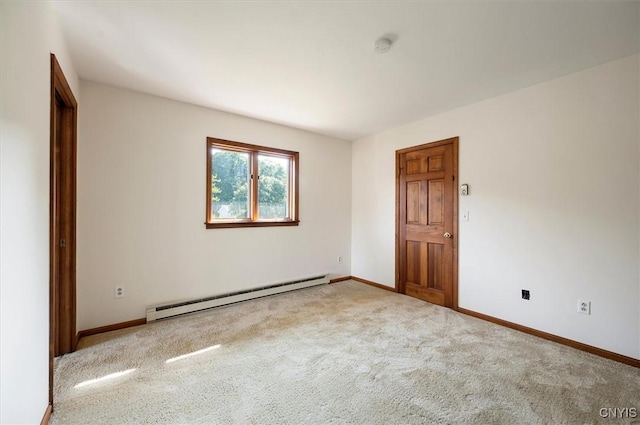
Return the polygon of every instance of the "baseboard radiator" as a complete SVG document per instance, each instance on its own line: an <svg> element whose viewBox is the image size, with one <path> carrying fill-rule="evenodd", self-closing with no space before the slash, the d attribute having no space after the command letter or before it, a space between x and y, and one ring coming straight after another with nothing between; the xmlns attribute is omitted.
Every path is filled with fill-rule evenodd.
<svg viewBox="0 0 640 425"><path fill-rule="evenodd" d="M329 283L329 275L327 274L266 286L254 289L241 291L232 293L180 302L152 306L147 309L147 322L163 319L204 310L248 300L309 287Z"/></svg>

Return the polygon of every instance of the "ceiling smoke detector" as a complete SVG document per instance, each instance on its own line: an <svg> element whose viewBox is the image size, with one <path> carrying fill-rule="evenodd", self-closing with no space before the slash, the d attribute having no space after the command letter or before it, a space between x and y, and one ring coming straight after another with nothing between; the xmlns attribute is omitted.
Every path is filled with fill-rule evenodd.
<svg viewBox="0 0 640 425"><path fill-rule="evenodd" d="M390 50L392 42L387 38L381 38L377 40L376 40L374 44L374 52L380 54L386 53Z"/></svg>

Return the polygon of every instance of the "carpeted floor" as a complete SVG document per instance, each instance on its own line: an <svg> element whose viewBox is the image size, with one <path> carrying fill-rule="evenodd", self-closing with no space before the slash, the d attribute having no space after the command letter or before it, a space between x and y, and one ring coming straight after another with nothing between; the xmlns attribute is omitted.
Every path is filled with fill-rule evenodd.
<svg viewBox="0 0 640 425"><path fill-rule="evenodd" d="M55 405L50 424L419 424L537 424L640 423L640 370L403 296L350 281L283 294L115 332L83 338L78 351L55 360ZM601 408L637 408L637 419L602 419L599 414ZM99 381L93 380L120 372L124 373Z"/></svg>

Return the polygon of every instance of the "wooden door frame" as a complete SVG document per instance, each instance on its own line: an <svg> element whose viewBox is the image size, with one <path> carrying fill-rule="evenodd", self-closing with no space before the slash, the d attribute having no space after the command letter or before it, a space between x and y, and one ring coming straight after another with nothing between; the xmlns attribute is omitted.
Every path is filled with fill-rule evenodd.
<svg viewBox="0 0 640 425"><path fill-rule="evenodd" d="M49 404L53 407L53 379L54 357L61 348L57 346L60 334L65 342L62 351L71 352L76 350L76 186L77 164L77 102L54 54L51 54L50 121L50 277L50 298L49 303L50 315L49 362ZM56 223L60 212L60 207L56 208L56 180L58 171L62 166L69 175L70 186L66 197L59 203L68 209L66 213L59 215L68 231L65 238L67 255L70 263L68 284L59 291L55 274L60 250L60 237ZM56 154L56 132L59 132L60 144L70 155L62 156ZM60 129L56 128L56 102L62 104ZM63 304L66 308L60 308L62 295L64 297ZM64 315L65 320L59 321L60 316Z"/></svg>
<svg viewBox="0 0 640 425"><path fill-rule="evenodd" d="M453 249L452 294L452 309L458 311L458 242L459 238L458 219L458 202L459 192L456 188L459 186L458 177L458 153L459 137L450 138L424 144L403 149L396 150L396 202L395 221L396 229L395 266L396 270L395 275L395 288L397 293L405 294L406 290L404 282L400 279L401 275L400 252L400 224L399 220L400 214L400 155L419 150L447 145L452 145L453 151L453 176L454 182L453 207Z"/></svg>

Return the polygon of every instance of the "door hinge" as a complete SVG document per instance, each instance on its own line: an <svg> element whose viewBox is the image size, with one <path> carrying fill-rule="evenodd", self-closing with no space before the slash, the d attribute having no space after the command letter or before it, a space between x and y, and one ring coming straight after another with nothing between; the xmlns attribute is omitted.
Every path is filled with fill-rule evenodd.
<svg viewBox="0 0 640 425"><path fill-rule="evenodd" d="M402 171L402 167L400 167L399 166L397 175L400 176Z"/></svg>
<svg viewBox="0 0 640 425"><path fill-rule="evenodd" d="M452 176L452 181L455 181L455 175Z"/></svg>
<svg viewBox="0 0 640 425"><path fill-rule="evenodd" d="M66 247L66 239L60 239L59 246L62 247Z"/></svg>

